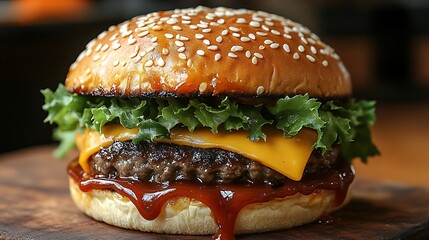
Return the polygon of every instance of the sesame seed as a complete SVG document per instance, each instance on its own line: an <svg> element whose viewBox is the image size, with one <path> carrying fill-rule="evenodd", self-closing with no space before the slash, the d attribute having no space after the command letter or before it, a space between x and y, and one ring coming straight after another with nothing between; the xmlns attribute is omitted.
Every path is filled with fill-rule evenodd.
<svg viewBox="0 0 429 240"><path fill-rule="evenodd" d="M131 45L135 44L137 41L136 39L131 36L128 38L128 44Z"/></svg>
<svg viewBox="0 0 429 240"><path fill-rule="evenodd" d="M109 47L109 45L108 44L104 44L102 48L101 47L101 51L103 51L103 52L107 50Z"/></svg>
<svg viewBox="0 0 429 240"><path fill-rule="evenodd" d="M174 37L174 35L170 33L168 33L164 34L165 37L169 39L173 39Z"/></svg>
<svg viewBox="0 0 429 240"><path fill-rule="evenodd" d="M260 31L256 32L257 35L262 36L267 36L267 33L263 32L258 32Z"/></svg>
<svg viewBox="0 0 429 240"><path fill-rule="evenodd" d="M290 53L290 48L288 44L284 44L283 47L284 50L288 53Z"/></svg>
<svg viewBox="0 0 429 240"><path fill-rule="evenodd" d="M244 48L241 46L235 46L231 47L231 52L243 51Z"/></svg>
<svg viewBox="0 0 429 240"><path fill-rule="evenodd" d="M111 41L113 41L117 38L118 34L117 33L113 35L108 39Z"/></svg>
<svg viewBox="0 0 429 240"><path fill-rule="evenodd" d="M203 33L207 33L211 32L211 29L209 28L204 29L202 31Z"/></svg>
<svg viewBox="0 0 429 240"><path fill-rule="evenodd" d="M87 68L85 71L85 74L89 75L91 72L91 68Z"/></svg>
<svg viewBox="0 0 429 240"><path fill-rule="evenodd" d="M144 37L149 34L149 31L144 31L138 34L136 35L139 37Z"/></svg>
<svg viewBox="0 0 429 240"><path fill-rule="evenodd" d="M172 27L174 30L180 31L183 29L179 26L175 25Z"/></svg>
<svg viewBox="0 0 429 240"><path fill-rule="evenodd" d="M201 24L197 24L198 27L203 28L208 28L208 25L207 24L203 24L199 23Z"/></svg>
<svg viewBox="0 0 429 240"><path fill-rule="evenodd" d="M157 65L161 67L165 66L165 62L162 58L158 58L157 61Z"/></svg>
<svg viewBox="0 0 429 240"><path fill-rule="evenodd" d="M259 86L256 91L257 95L261 95L264 91L265 90L263 86Z"/></svg>
<svg viewBox="0 0 429 240"><path fill-rule="evenodd" d="M273 41L268 39L263 42L268 45L273 44Z"/></svg>
<svg viewBox="0 0 429 240"><path fill-rule="evenodd" d="M306 58L312 62L315 62L316 60L313 56L309 55L306 55Z"/></svg>
<svg viewBox="0 0 429 240"><path fill-rule="evenodd" d="M198 39L203 39L204 37L204 35L202 34L195 34L195 37Z"/></svg>
<svg viewBox="0 0 429 240"><path fill-rule="evenodd" d="M191 59L188 59L187 62L187 66L190 67L192 66L192 62Z"/></svg>
<svg viewBox="0 0 429 240"><path fill-rule="evenodd" d="M253 62L251 63L255 65L259 62L258 61L256 57L253 57L251 61Z"/></svg>
<svg viewBox="0 0 429 240"><path fill-rule="evenodd" d="M147 52L145 51L141 51L143 52L140 52L139 56L144 57L145 56Z"/></svg>
<svg viewBox="0 0 429 240"><path fill-rule="evenodd" d="M319 51L321 54L326 55L327 53L325 49L321 48Z"/></svg>
<svg viewBox="0 0 429 240"><path fill-rule="evenodd" d="M223 40L224 39L220 36L219 35L216 39L216 42L221 43Z"/></svg>
<svg viewBox="0 0 429 240"><path fill-rule="evenodd" d="M233 34L232 32L232 36L235 36L233 37L239 38L241 35L238 33L234 32Z"/></svg>
<svg viewBox="0 0 429 240"><path fill-rule="evenodd" d="M194 30L198 29L198 26L194 25L190 25L189 27Z"/></svg>
<svg viewBox="0 0 429 240"><path fill-rule="evenodd" d="M256 16L252 16L252 18L253 20L258 22L262 22L264 20L261 18Z"/></svg>
<svg viewBox="0 0 429 240"><path fill-rule="evenodd" d="M122 38L130 36L132 32L130 29L129 31L123 32L121 35L121 37L124 37Z"/></svg>
<svg viewBox="0 0 429 240"><path fill-rule="evenodd" d="M262 29L268 32L269 31L271 30L265 25L262 25Z"/></svg>
<svg viewBox="0 0 429 240"><path fill-rule="evenodd" d="M301 44L300 46L299 44L298 49L300 52L304 52L305 50L305 49Z"/></svg>
<svg viewBox="0 0 429 240"><path fill-rule="evenodd" d="M162 30L162 27L158 25L156 25L152 27L152 30L158 31Z"/></svg>
<svg viewBox="0 0 429 240"><path fill-rule="evenodd" d="M317 54L317 51L315 47L314 46L310 46L312 47L310 48L312 53L315 54Z"/></svg>
<svg viewBox="0 0 429 240"><path fill-rule="evenodd" d="M156 42L158 38L156 37L155 37L151 38L152 43L153 42Z"/></svg>
<svg viewBox="0 0 429 240"><path fill-rule="evenodd" d="M146 49L148 50L145 51L149 52L153 51L155 47L153 46L152 46Z"/></svg>
<svg viewBox="0 0 429 240"><path fill-rule="evenodd" d="M339 60L340 58L338 54L336 53L332 53L331 55L334 59Z"/></svg>
<svg viewBox="0 0 429 240"><path fill-rule="evenodd" d="M269 46L273 49L277 49L280 45L278 43L274 43Z"/></svg>
<svg viewBox="0 0 429 240"><path fill-rule="evenodd" d="M208 39L204 39L203 42L204 44L209 45L210 45L210 41Z"/></svg>
<svg viewBox="0 0 429 240"><path fill-rule="evenodd" d="M316 41L312 38L307 38L307 41L311 44L316 44Z"/></svg>
<svg viewBox="0 0 429 240"><path fill-rule="evenodd" d="M218 52L215 56L215 60L216 62L220 60L221 58L221 54L219 53Z"/></svg>
<svg viewBox="0 0 429 240"><path fill-rule="evenodd" d="M274 26L274 23L270 21L265 21L265 24L269 26Z"/></svg>
<svg viewBox="0 0 429 240"><path fill-rule="evenodd" d="M288 39L292 39L292 36L288 34L285 33L283 36Z"/></svg>
<svg viewBox="0 0 429 240"><path fill-rule="evenodd" d="M169 51L167 48L163 48L162 51L163 56L164 55L168 55Z"/></svg>
<svg viewBox="0 0 429 240"><path fill-rule="evenodd" d="M116 29L117 27L114 25L113 25L109 27L108 30L108 31L112 31Z"/></svg>
<svg viewBox="0 0 429 240"><path fill-rule="evenodd" d="M279 31L275 30L271 30L271 34L272 33L275 35L281 35L281 33Z"/></svg>
<svg viewBox="0 0 429 240"><path fill-rule="evenodd" d="M210 24L208 25L213 26L218 26L221 25L215 22L210 22Z"/></svg>
<svg viewBox="0 0 429 240"><path fill-rule="evenodd" d="M143 65L146 67L151 67L153 64L154 63L153 60L149 60Z"/></svg>
<svg viewBox="0 0 429 240"><path fill-rule="evenodd" d="M260 27L260 23L256 21L252 21L248 24L252 27L256 27L254 28Z"/></svg>
<svg viewBox="0 0 429 240"><path fill-rule="evenodd" d="M214 20L214 17L209 15L206 15L205 18L209 20Z"/></svg>
<svg viewBox="0 0 429 240"><path fill-rule="evenodd" d="M245 55L248 59L249 58L251 57L251 52L250 51L246 51Z"/></svg>
<svg viewBox="0 0 429 240"><path fill-rule="evenodd" d="M258 58L263 59L263 55L259 53L256 52L255 54L254 52L254 56Z"/></svg>
<svg viewBox="0 0 429 240"><path fill-rule="evenodd" d="M187 56L183 53L179 53L178 55L180 59L186 60Z"/></svg>
<svg viewBox="0 0 429 240"><path fill-rule="evenodd" d="M222 35L224 36L228 34L228 29L227 31L226 29L222 31L221 34Z"/></svg>
<svg viewBox="0 0 429 240"><path fill-rule="evenodd" d="M323 66L326 67L328 66L328 61L327 60L323 60L322 63Z"/></svg>
<svg viewBox="0 0 429 240"><path fill-rule="evenodd" d="M204 92L207 88L207 83L204 82L199 85L199 90L200 92Z"/></svg>
<svg viewBox="0 0 429 240"><path fill-rule="evenodd" d="M238 18L236 21L236 23L246 23L246 20L243 18Z"/></svg>
<svg viewBox="0 0 429 240"><path fill-rule="evenodd" d="M128 56L131 58L133 58L137 56L138 55L138 51L136 51L132 53Z"/></svg>
<svg viewBox="0 0 429 240"><path fill-rule="evenodd" d="M296 60L298 60L300 57L298 53L294 53L293 58Z"/></svg>
<svg viewBox="0 0 429 240"><path fill-rule="evenodd" d="M230 53L229 51L228 56L232 58L236 58L239 57L235 54L231 52Z"/></svg>
<svg viewBox="0 0 429 240"><path fill-rule="evenodd" d="M174 18L169 18L171 19L168 19L166 23L170 25L172 25L178 23L178 19Z"/></svg>
<svg viewBox="0 0 429 240"><path fill-rule="evenodd" d="M240 30L241 29L236 27L230 26L229 29L230 30L234 32L239 32Z"/></svg>
<svg viewBox="0 0 429 240"><path fill-rule="evenodd" d="M69 70L73 70L76 69L76 68L78 64L75 62L73 64L72 63L69 69Z"/></svg>
<svg viewBox="0 0 429 240"><path fill-rule="evenodd" d="M102 46L102 45L100 42L95 49L96 52L99 52Z"/></svg>
<svg viewBox="0 0 429 240"><path fill-rule="evenodd" d="M202 50L197 50L197 52L196 53L201 56L204 56L205 54L206 53Z"/></svg>
<svg viewBox="0 0 429 240"><path fill-rule="evenodd" d="M301 41L306 44L308 44L308 41L305 39L307 38L301 37Z"/></svg>
<svg viewBox="0 0 429 240"><path fill-rule="evenodd" d="M175 41L175 45L179 47L185 46L184 45L184 43L180 41Z"/></svg>
<svg viewBox="0 0 429 240"><path fill-rule="evenodd" d="M114 65L115 67L119 65L119 61L117 60L116 59L113 63L113 67Z"/></svg>
<svg viewBox="0 0 429 240"><path fill-rule="evenodd" d="M218 46L214 45L211 45L207 47L209 50L214 50L212 51L218 50Z"/></svg>
<svg viewBox="0 0 429 240"><path fill-rule="evenodd" d="M189 39L189 38L184 36L180 36L179 39L179 40L184 41L188 41Z"/></svg>
<svg viewBox="0 0 429 240"><path fill-rule="evenodd" d="M221 18L222 19L218 19L217 22L219 24L224 24L225 22L225 20Z"/></svg>
<svg viewBox="0 0 429 240"><path fill-rule="evenodd" d="M114 44L113 42L112 49L116 50L120 48L122 46L117 42L115 42Z"/></svg>
<svg viewBox="0 0 429 240"><path fill-rule="evenodd" d="M250 40L250 38L246 37L242 37L239 39L243 42L249 42Z"/></svg>
<svg viewBox="0 0 429 240"><path fill-rule="evenodd" d="M180 47L176 50L179 52L184 52L186 50L185 47Z"/></svg>
<svg viewBox="0 0 429 240"><path fill-rule="evenodd" d="M265 48L265 46L261 45L259 46L259 50L264 50Z"/></svg>
<svg viewBox="0 0 429 240"><path fill-rule="evenodd" d="M191 20L191 17L187 16L188 15L184 15L180 17L183 17L181 18L187 20Z"/></svg>

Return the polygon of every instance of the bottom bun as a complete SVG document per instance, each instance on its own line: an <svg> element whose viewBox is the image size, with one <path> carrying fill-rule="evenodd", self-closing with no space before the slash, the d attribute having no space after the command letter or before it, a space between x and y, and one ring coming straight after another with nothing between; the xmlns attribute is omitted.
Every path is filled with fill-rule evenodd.
<svg viewBox="0 0 429 240"><path fill-rule="evenodd" d="M132 202L127 198L113 191L107 190L92 190L88 192L82 192L74 179L69 178L71 195L73 200L79 209L95 219L119 227L147 232L151 232L173 234L204 235L213 234L219 229L209 207L198 201L185 197L175 198L168 201L165 205L158 217L154 220L147 220L142 217ZM262 232L285 229L309 223L324 215L338 208L334 206L335 195L335 191L331 190L319 190L311 194L305 195L298 193L292 196L279 199L272 200L268 202L251 204L243 208L239 214L236 221L234 231L235 234ZM350 199L350 188L344 204Z"/></svg>

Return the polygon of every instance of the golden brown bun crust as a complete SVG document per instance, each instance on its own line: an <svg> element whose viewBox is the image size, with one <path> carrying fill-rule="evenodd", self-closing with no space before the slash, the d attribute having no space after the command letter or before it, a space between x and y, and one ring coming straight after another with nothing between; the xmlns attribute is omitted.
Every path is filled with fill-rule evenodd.
<svg viewBox="0 0 429 240"><path fill-rule="evenodd" d="M106 190L93 190L89 192L82 192L75 181L69 177L71 195L74 202L79 209L95 219L113 225L124 228L138 230L146 232L152 232L174 234L202 235L213 234L218 230L217 226L209 208L200 202L184 197L172 199L167 202L160 214L155 220L149 221L144 219L133 204L129 199L115 192ZM234 231L237 234L262 232L285 229L305 224L313 221L325 214L337 209L333 207L334 195L336 194L331 190L321 190L309 195L297 194L293 196L281 199L276 199L269 202L252 204L242 209L237 218ZM351 193L350 188L347 197L345 203L350 199Z"/></svg>
<svg viewBox="0 0 429 240"><path fill-rule="evenodd" d="M116 26L111 27L88 44L86 48L71 67L66 80L66 87L71 91L79 94L121 96L150 96L176 94L187 96L192 95L215 95L219 94L281 96L307 93L314 97L333 97L351 95L351 83L349 75L343 64L334 50L319 40L317 36L301 25L285 18L262 12L221 8L213 9L200 7L195 9L176 10L167 12L159 12L137 17Z"/></svg>

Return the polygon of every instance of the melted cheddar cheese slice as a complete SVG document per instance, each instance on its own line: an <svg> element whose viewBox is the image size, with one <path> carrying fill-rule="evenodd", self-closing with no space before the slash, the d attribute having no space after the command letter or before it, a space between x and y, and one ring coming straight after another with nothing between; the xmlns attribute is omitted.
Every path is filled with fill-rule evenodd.
<svg viewBox="0 0 429 240"><path fill-rule="evenodd" d="M264 129L267 136L267 141L252 142L247 137L248 133L244 131L225 132L214 134L208 129L198 129L191 133L185 129L172 129L170 139L157 139L154 141L195 147L200 148L219 148L237 153L256 161L280 173L293 180L299 181L302 177L306 165L312 151L312 147L317 139L317 133L309 129L302 129L297 135L292 138L285 138L281 131L273 129ZM88 160L90 156L96 153L102 148L108 147L115 141L124 141L129 140L138 133L138 129L126 129L119 125L104 126L101 136L97 131L87 129L86 132L77 136L77 145L80 152L79 162L85 172L89 172Z"/></svg>

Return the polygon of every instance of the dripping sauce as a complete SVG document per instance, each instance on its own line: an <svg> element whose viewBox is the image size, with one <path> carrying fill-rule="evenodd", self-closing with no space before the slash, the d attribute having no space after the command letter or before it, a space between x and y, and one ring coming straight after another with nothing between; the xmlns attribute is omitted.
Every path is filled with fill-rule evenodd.
<svg viewBox="0 0 429 240"><path fill-rule="evenodd" d="M194 183L179 182L160 185L152 183L142 182L136 179L124 178L87 177L77 161L74 161L68 165L68 173L79 185L81 191L86 192L93 190L100 190L104 189L116 191L120 194L129 198L136 207L143 218L147 220L153 220L157 218L166 202L171 199L177 197L188 197L201 202L211 209L219 229L214 238L217 239L234 239L233 232L236 218L242 208L250 204L270 201L276 198L282 198L299 193L306 195L311 194L322 189L335 191L335 206L341 205L347 195L347 191L354 178L354 171L352 167L345 164L322 174L305 178L300 181L286 180L281 187L272 187L264 184L234 185L229 184L225 185L205 185Z"/></svg>

